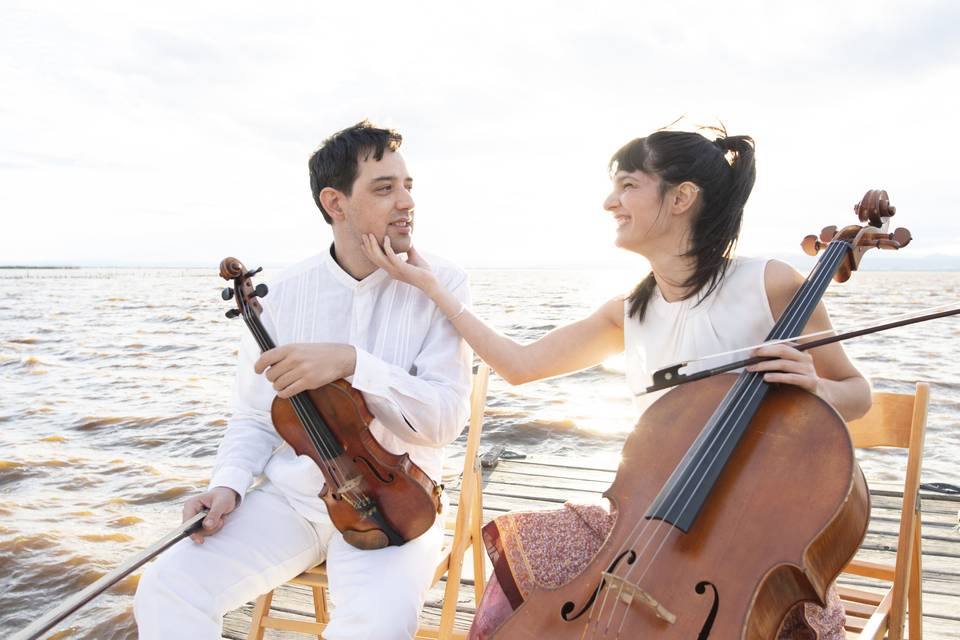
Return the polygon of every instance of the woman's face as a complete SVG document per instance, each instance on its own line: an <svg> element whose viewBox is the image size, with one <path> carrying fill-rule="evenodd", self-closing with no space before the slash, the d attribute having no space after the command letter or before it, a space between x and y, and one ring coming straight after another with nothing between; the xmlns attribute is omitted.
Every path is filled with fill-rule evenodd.
<svg viewBox="0 0 960 640"><path fill-rule="evenodd" d="M622 248L644 254L644 249L648 249L668 231L669 218L667 214L664 200L660 192L660 179L656 176L639 171L630 172L618 171L612 177L613 189L604 202L604 209L612 213L617 226L615 245Z"/></svg>

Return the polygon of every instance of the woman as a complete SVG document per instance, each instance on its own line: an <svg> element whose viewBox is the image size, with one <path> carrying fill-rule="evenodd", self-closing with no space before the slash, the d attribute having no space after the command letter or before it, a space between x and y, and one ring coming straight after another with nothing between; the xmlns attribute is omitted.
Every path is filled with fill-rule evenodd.
<svg viewBox="0 0 960 640"><path fill-rule="evenodd" d="M791 267L776 260L749 260L730 257L740 231L743 210L755 180L754 146L751 137L720 135L715 141L693 132L661 131L632 141L616 152L610 162L613 189L603 206L617 221L616 246L638 253L649 261L652 270L628 296L613 298L587 318L553 330L533 343L521 345L490 328L440 286L424 259L411 247L404 262L385 239L382 248L371 234L363 239L365 255L393 277L413 285L427 293L480 357L512 385L593 367L615 353L626 350L626 380L636 394L650 384L652 373L661 367L762 342L804 279ZM485 540L499 562L474 623L471 637L484 638L536 585L557 586L576 574L598 548L616 516L598 508L569 505L557 512L507 515L485 527ZM870 406L870 386L846 356L839 342L806 353L785 344L762 346L754 354L774 358L748 367L763 372L766 382L794 384L828 401L847 421L863 415ZM781 626L780 638L843 638L843 610L833 589L826 609L810 605L796 608ZM558 567L550 552L558 540L579 540L575 563ZM820 302L805 331L829 330L831 324L824 305ZM502 560L513 548L522 548L524 571L513 571ZM566 557L571 557L569 544L563 544Z"/></svg>

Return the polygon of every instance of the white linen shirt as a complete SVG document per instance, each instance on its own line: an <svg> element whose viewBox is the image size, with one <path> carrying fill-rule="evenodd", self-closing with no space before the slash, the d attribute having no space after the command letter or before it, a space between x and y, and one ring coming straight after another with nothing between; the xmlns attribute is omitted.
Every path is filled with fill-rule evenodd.
<svg viewBox="0 0 960 640"><path fill-rule="evenodd" d="M285 270L269 287L269 294L262 299L261 322L277 346L294 343L341 343L356 347L356 367L353 376L346 378L363 396L375 420L368 426L371 433L388 452L409 454L411 460L439 484L441 476L444 446L459 437L468 416L472 353L451 324L430 299L417 288L395 280L379 269L359 282L341 268L327 251ZM254 372L254 363L262 353L249 331L245 330L241 341L231 417L218 450L210 487L223 486L233 489L242 497L260 474L278 488L301 515L310 520L326 519L326 508L318 496L325 481L316 463L307 456L298 456L279 436L271 423L270 408L276 393L270 381ZM470 302L467 274L455 265L432 256L428 258L440 282L466 305Z"/></svg>

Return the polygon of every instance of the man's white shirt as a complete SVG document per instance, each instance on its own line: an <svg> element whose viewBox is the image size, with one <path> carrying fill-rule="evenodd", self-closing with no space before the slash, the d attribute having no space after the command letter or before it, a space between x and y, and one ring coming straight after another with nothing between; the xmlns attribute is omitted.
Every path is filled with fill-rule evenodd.
<svg viewBox="0 0 960 640"><path fill-rule="evenodd" d="M296 343L342 343L356 348L356 370L348 381L361 393L375 419L370 426L371 433L384 448L393 453L409 453L410 459L439 484L443 462L443 447L456 439L463 429L469 413L471 351L436 305L417 288L392 279L380 269L359 282L340 268L329 252L324 252L284 271L270 286L269 294L262 300L261 322L277 346ZM276 392L265 376L256 374L253 367L262 352L248 330L244 328L234 389L233 411L219 448L210 487L227 486L242 496L261 473L279 489L301 515L313 521L326 518L326 508L317 496L324 484L323 476L312 458L296 455L274 430L269 411ZM465 304L469 304L469 287L465 271L432 255L428 258L440 282Z"/></svg>

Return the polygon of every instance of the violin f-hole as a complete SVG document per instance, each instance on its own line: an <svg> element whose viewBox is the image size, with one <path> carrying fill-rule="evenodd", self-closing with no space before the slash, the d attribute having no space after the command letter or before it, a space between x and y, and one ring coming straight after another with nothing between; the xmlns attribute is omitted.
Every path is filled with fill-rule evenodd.
<svg viewBox="0 0 960 640"><path fill-rule="evenodd" d="M380 481L385 484L392 483L395 479L394 473L389 473L387 478L380 474L376 467L374 467L364 456L357 456L353 458L353 463L363 462Z"/></svg>
<svg viewBox="0 0 960 640"><path fill-rule="evenodd" d="M562 605L560 613L563 620L568 622L578 619L593 604L606 582L606 578L602 578L599 582L588 600L583 606L578 613L570 617L570 613L574 610L576 606L574 602L568 601ZM627 564L633 564L637 557L635 552L631 549L627 549L615 558L606 571L608 573L612 573L616 567L624 557L629 556L627 559Z"/></svg>

